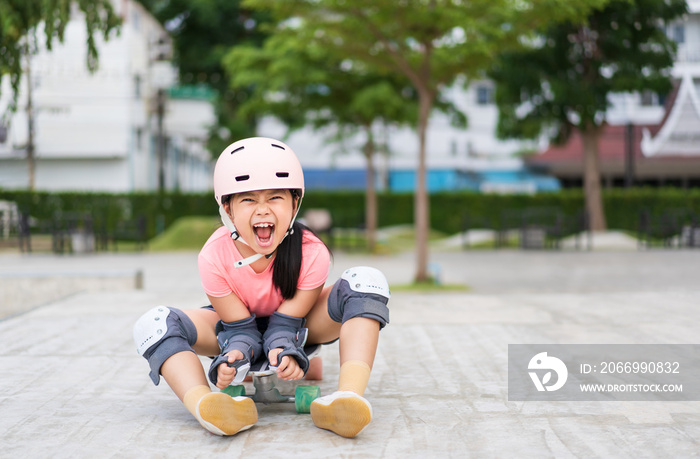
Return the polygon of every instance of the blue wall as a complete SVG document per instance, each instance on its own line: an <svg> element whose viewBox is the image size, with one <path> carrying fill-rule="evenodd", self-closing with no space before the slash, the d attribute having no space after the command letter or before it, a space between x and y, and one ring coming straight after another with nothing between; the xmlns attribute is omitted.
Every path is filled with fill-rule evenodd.
<svg viewBox="0 0 700 459"><path fill-rule="evenodd" d="M478 190L479 186L478 175L452 170L429 170L427 173L427 188L429 192L463 190ZM399 192L411 192L415 190L416 174L413 170L391 171L389 177L389 186L392 191Z"/></svg>
<svg viewBox="0 0 700 459"><path fill-rule="evenodd" d="M305 167L304 172L305 185L307 189L324 190L364 190L366 187L366 171L363 169L306 169Z"/></svg>
<svg viewBox="0 0 700 459"><path fill-rule="evenodd" d="M429 192L466 190L479 191L482 184L516 186L520 184L531 184L539 192L560 190L560 184L556 178L534 174L524 169L517 171L498 171L466 172L449 169L432 169L427 172L427 187ZM366 190L366 173L364 169L304 169L304 176L307 189L316 190ZM392 170L389 174L389 189L393 192L413 192L415 188L415 180L416 174L414 170Z"/></svg>

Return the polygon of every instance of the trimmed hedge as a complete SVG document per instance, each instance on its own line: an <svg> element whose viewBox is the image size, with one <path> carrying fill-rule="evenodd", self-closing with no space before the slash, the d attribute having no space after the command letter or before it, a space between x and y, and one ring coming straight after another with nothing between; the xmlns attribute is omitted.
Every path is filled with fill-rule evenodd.
<svg viewBox="0 0 700 459"><path fill-rule="evenodd" d="M137 193L121 194L58 192L36 192L0 190L0 200L16 201L22 211L39 220L47 220L64 213L89 213L95 221L111 231L121 222L145 216L148 223L147 228L148 236L152 237L179 218L192 215L216 215L216 204L211 193ZM583 192L579 189L567 189L559 192L530 195L497 195L468 192L436 193L430 196L431 228L452 235L462 230L465 217L484 225L498 228L504 213L533 208L557 208L567 217L574 217L582 212L584 205ZM667 210L682 209L689 213L700 214L700 189L685 190L673 188L604 189L604 204L609 229L636 230L641 212L646 211L657 216ZM360 192L331 192L309 191L304 199L303 209L324 208L331 210L335 226L352 227L361 225L364 220L364 194ZM378 194L379 226L388 226L413 222L414 195L410 194Z"/></svg>

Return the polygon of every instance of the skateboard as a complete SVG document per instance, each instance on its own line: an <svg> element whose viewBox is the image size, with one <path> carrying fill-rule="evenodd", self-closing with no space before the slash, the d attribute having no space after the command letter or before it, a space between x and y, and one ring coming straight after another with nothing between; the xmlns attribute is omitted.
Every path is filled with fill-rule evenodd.
<svg viewBox="0 0 700 459"><path fill-rule="evenodd" d="M294 403L296 412L299 413L310 413L311 402L321 395L320 387L315 385L298 385L296 386L294 395L285 395L280 392L276 386L278 380L276 371L276 367L271 366L268 359L257 361L250 365L246 376L251 376L255 392L252 394L246 394L244 385L236 383L239 378L236 378L232 384L220 391L232 397L243 396L247 396L257 403L262 403L266 405L273 403ZM320 345L305 348L306 354L310 360L320 353Z"/></svg>

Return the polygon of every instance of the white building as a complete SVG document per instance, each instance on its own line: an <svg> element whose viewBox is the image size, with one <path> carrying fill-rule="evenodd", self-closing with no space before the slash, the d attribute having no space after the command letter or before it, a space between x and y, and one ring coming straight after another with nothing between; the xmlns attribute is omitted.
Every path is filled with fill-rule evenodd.
<svg viewBox="0 0 700 459"><path fill-rule="evenodd" d="M159 132L157 95L160 88L165 90L162 128L165 154L162 163L165 188L189 191L209 189L211 179L211 160L203 146L209 125L215 122L211 103L198 97L167 97L168 89L174 82L174 72L163 53L168 51L169 39L164 29L138 2L132 0L114 1L115 10L124 19L120 32L105 43L96 36L99 55L99 70L91 75L85 66L86 40L84 18L77 12L66 28L64 43L56 43L52 52L41 51L31 59L34 137L36 161L35 188L39 190L80 190L121 192L158 189L160 165L158 144ZM26 106L27 96L27 78L23 77L17 113L0 135L0 187L10 189L27 189L29 179L26 152L28 125ZM9 83L4 79L0 111L6 107L10 94Z"/></svg>
<svg viewBox="0 0 700 459"><path fill-rule="evenodd" d="M156 190L159 184L157 91L173 83L168 66L158 61L159 42L167 38L166 32L136 1L115 1L115 7L124 19L120 36L99 44L101 70L90 76L85 67L85 33L82 18L77 17L66 29L65 45L57 44L51 53L42 52L32 59L35 138L37 163L36 189L121 191ZM457 189L496 192L531 192L559 187L555 181L527 173L519 152L544 150L547 143L526 141L500 141L495 134L498 112L493 100L493 84L488 81L475 81L465 90L458 84L445 95L468 115L468 129L454 129L444 115L435 112L430 120L427 145L428 185L430 190ZM183 91L169 91L163 123L167 144L167 153L162 167L166 188L185 191L206 190L211 187L212 162L203 145L208 126L214 123L213 109L204 97L187 96ZM364 188L365 159L361 153L361 139L350 139L343 149L327 142L327 133L304 129L284 139L300 156L310 188ZM681 90L685 107L695 108L700 121L700 98L696 96L700 78L700 0L688 0L690 15L669 28L668 32L679 44L678 59L672 75L691 87ZM378 185L398 191L413 190L418 158L418 139L414 129L394 129L385 134L391 156L377 159ZM18 110L4 140L0 131L0 188L26 188L28 181L26 156L27 120L25 111L26 87L22 88ZM666 116L662 100L655 94L619 94L612 98L613 106L607 115L610 125L651 125L661 123ZM647 133L642 148L647 155L656 155L673 135L669 126L662 132ZM259 135L282 138L287 129L274 119L266 119L259 127ZM688 118L680 114L668 118L677 123ZM9 89L5 81L2 94L6 105Z"/></svg>

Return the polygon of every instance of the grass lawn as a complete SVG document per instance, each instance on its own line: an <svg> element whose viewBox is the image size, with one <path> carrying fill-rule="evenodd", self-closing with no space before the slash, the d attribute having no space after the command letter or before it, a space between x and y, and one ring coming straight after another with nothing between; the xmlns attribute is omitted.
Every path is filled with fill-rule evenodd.
<svg viewBox="0 0 700 459"><path fill-rule="evenodd" d="M425 282L417 283L415 282L410 284L394 285L389 286L392 292L402 292L425 293L467 292L471 289L467 286L462 284L440 284L433 282Z"/></svg>
<svg viewBox="0 0 700 459"><path fill-rule="evenodd" d="M148 250L153 251L157 251L200 250L204 244L211 235L221 224L218 217L194 216L182 217L169 226L167 230L149 241Z"/></svg>

